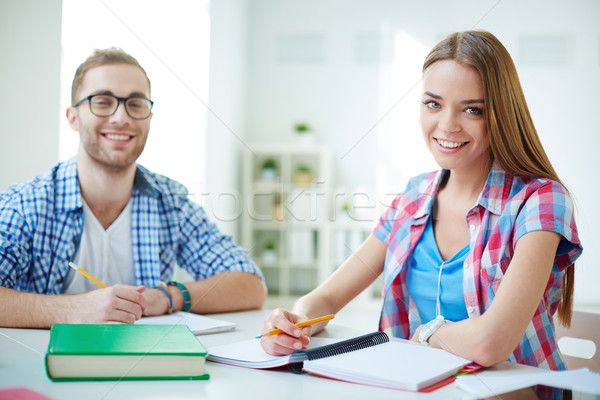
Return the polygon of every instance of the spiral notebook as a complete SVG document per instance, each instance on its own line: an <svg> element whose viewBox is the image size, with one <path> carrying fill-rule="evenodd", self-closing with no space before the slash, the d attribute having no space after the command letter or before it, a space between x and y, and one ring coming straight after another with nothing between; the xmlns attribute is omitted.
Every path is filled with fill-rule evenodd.
<svg viewBox="0 0 600 400"><path fill-rule="evenodd" d="M436 349L405 341L391 341L385 332L374 332L369 334L342 341L324 338L311 338L311 347L297 351L287 356L276 357L268 354L262 350L259 339L251 340L208 348L208 360L232 365L262 369L287 366L295 373L306 372L328 378L344 381L387 388L417 391L422 390L451 376L471 361L440 349Z"/></svg>

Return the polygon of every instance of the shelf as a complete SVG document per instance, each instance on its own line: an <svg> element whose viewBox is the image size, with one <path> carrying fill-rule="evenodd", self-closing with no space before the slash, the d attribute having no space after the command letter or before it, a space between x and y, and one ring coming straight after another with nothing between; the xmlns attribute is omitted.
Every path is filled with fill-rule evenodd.
<svg viewBox="0 0 600 400"><path fill-rule="evenodd" d="M378 222L379 221L354 221L351 220L347 221L342 221L344 222L336 221L330 221L330 230L350 230L371 231L374 229Z"/></svg>
<svg viewBox="0 0 600 400"><path fill-rule="evenodd" d="M253 229L255 230L274 231L278 231L282 229L285 229L285 225L287 225L283 222L271 221L257 221L253 223Z"/></svg>
<svg viewBox="0 0 600 400"><path fill-rule="evenodd" d="M316 221L295 221L291 222L285 221L262 221L261 220L253 222L253 230L271 231L275 231L299 229L320 230L323 228L324 222Z"/></svg>
<svg viewBox="0 0 600 400"><path fill-rule="evenodd" d="M278 258L274 260L267 259L258 257L256 260L263 268L279 268L282 264L282 260Z"/></svg>
<svg viewBox="0 0 600 400"><path fill-rule="evenodd" d="M316 259L315 260L311 262L301 263L287 263L289 264L288 268L292 269L303 270L317 270L319 267L319 261L320 260Z"/></svg>
<svg viewBox="0 0 600 400"><path fill-rule="evenodd" d="M316 177L314 180L309 183L304 184L281 180L281 178L276 178L278 179L274 181L270 181L258 180L253 182L251 187L255 190L260 190L266 193L281 193L290 192L296 190L310 190L319 189L321 185L320 177Z"/></svg>
<svg viewBox="0 0 600 400"><path fill-rule="evenodd" d="M252 257L264 272L269 292L284 295L298 295L306 293L322 282L330 270L328 218L330 185L331 180L330 161L330 150L321 146L270 146L250 146L254 150L244 153L242 182L244 192L249 196L247 204L248 210L243 216L242 233L242 244L249 250ZM262 258L264 250L267 245L275 252L275 257Z"/></svg>
<svg viewBox="0 0 600 400"><path fill-rule="evenodd" d="M248 197L247 212L243 214L242 229L242 242L265 275L269 293L285 296L305 294L321 283L353 253L371 233L377 222L377 218L367 221L352 219L355 215L342 211L339 197L333 198L331 189L333 182L330 165L331 155L330 150L322 146L303 147L274 145L255 146L244 154L242 178L243 191ZM264 257L266 247L275 253ZM378 290L376 284L368 291L374 292ZM303 180L304 184L298 184L298 180Z"/></svg>

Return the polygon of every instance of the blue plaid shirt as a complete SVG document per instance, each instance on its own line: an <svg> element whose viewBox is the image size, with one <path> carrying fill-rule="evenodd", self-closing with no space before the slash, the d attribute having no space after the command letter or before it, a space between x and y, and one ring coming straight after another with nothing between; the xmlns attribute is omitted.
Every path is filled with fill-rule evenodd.
<svg viewBox="0 0 600 400"><path fill-rule="evenodd" d="M83 205L77 177L76 158L66 162L57 164L50 172L38 176L29 182L16 184L0 195L0 285L22 291L47 294L60 294L69 270L68 263L73 260L83 231ZM137 166L132 197L132 214L131 227L133 255L136 284L155 288L161 281L170 281L176 263L186 270L197 281L225 271L241 271L253 273L263 278L262 273L249 257L246 251L232 242L230 237L221 234L215 224L210 223L203 209L188 199L185 187L174 181Z"/></svg>

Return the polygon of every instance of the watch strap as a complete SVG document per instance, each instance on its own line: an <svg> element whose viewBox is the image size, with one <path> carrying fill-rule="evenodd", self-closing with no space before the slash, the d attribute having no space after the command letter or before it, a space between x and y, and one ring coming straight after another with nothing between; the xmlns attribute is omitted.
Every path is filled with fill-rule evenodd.
<svg viewBox="0 0 600 400"><path fill-rule="evenodd" d="M422 327L419 333L419 339L420 343L425 345L430 346L428 342L429 339L446 321L443 316L439 315L436 318L430 321Z"/></svg>

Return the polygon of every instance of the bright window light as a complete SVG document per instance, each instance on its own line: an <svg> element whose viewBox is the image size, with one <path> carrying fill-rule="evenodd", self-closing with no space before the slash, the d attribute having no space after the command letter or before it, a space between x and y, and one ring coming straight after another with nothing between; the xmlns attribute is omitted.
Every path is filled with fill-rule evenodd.
<svg viewBox="0 0 600 400"><path fill-rule="evenodd" d="M153 171L170 177L186 185L191 193L201 193L204 187L205 157L206 104L208 95L210 22L207 0L179 0L175 2L152 0L63 0L62 35L61 106L61 125L59 143L59 158L64 161L76 154L79 141L78 134L69 127L64 114L70 103L70 89L75 69L97 48L119 47L135 57L145 69L151 81L152 97L155 103L149 137L145 150L138 162Z"/></svg>
<svg viewBox="0 0 600 400"><path fill-rule="evenodd" d="M382 155L377 165L377 191L381 194L390 196L389 200L393 199L393 193L403 190L406 183L410 177L429 171L439 169L427 148L423 139L419 122L419 112L422 63L427 54L428 50L423 44L405 32L397 31L394 35L394 53L392 63L382 65L380 76L380 115L388 114L382 122L378 137L378 153Z"/></svg>

